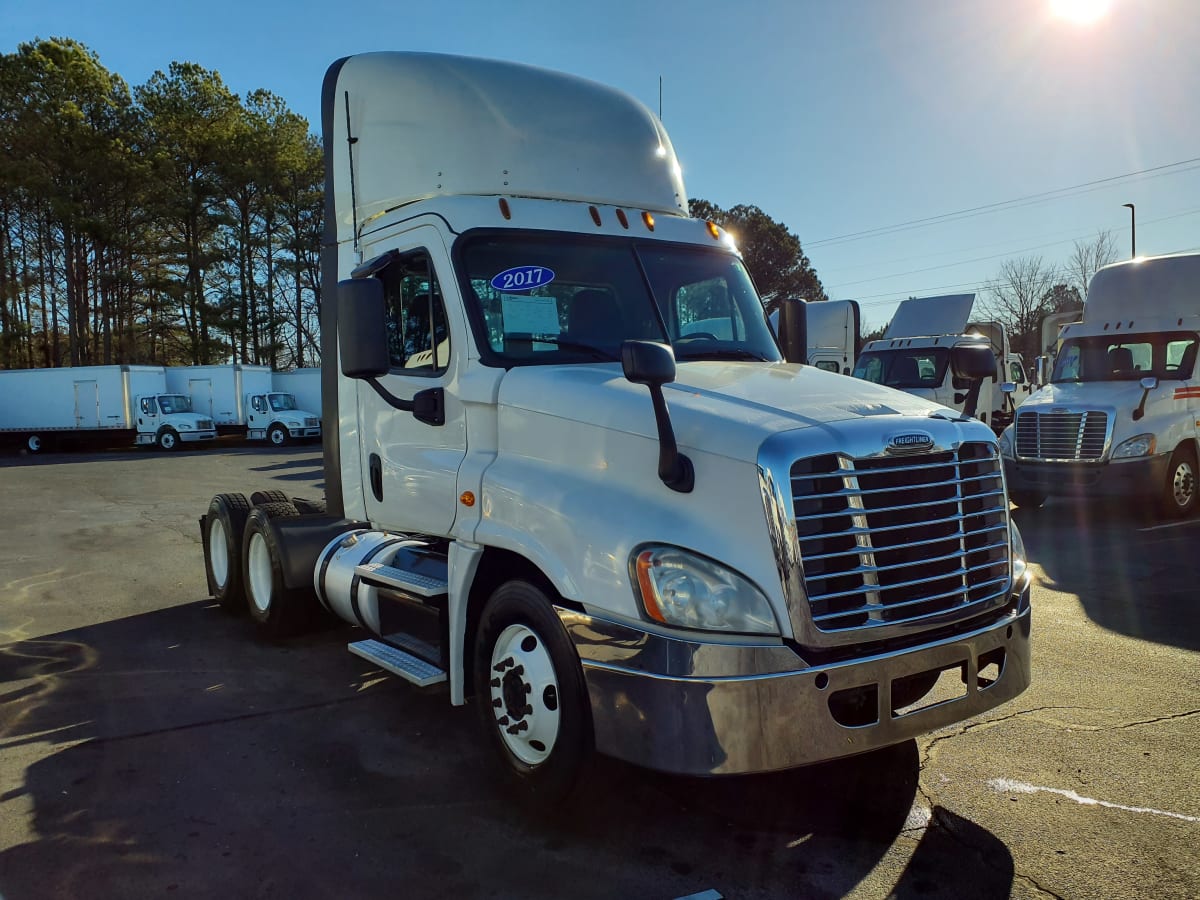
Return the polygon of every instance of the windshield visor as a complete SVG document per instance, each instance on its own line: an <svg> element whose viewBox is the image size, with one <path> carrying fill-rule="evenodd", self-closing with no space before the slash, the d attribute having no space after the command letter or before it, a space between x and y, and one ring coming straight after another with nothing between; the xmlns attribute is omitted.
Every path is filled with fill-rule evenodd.
<svg viewBox="0 0 1200 900"><path fill-rule="evenodd" d="M482 340L485 360L503 365L619 360L622 342L631 339L671 343L677 359L754 359L779 361L781 357L765 321L762 306L745 269L737 256L721 250L618 239L584 239L574 235L514 233L469 236L460 252L469 290L464 291Z"/></svg>
<svg viewBox="0 0 1200 900"><path fill-rule="evenodd" d="M905 349L877 351L863 354L856 363L853 375L858 378L898 389L937 388L943 384L949 362L949 350L945 348Z"/></svg>
<svg viewBox="0 0 1200 900"><path fill-rule="evenodd" d="M1131 334L1118 337L1114 335L1074 338L1065 340L1058 354L1051 379L1052 383L1068 383L1106 381L1136 381L1152 375L1160 380L1185 380L1191 377L1197 354L1197 334L1193 332L1166 332L1154 334Z"/></svg>

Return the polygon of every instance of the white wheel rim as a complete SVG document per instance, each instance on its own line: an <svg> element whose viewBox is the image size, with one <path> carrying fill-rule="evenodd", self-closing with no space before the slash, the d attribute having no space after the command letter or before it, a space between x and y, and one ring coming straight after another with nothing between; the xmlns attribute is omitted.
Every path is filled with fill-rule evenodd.
<svg viewBox="0 0 1200 900"><path fill-rule="evenodd" d="M271 433L271 440L273 444L280 445L284 442L284 434L282 430L278 429L273 429Z"/></svg>
<svg viewBox="0 0 1200 900"><path fill-rule="evenodd" d="M1194 473L1189 463L1183 462L1176 467L1173 480L1173 492L1175 501L1181 509L1186 508L1191 501L1196 488Z"/></svg>
<svg viewBox="0 0 1200 900"><path fill-rule="evenodd" d="M219 587L224 588L227 582L229 571L229 558L226 533L223 524L220 519L214 519L210 527L209 538L209 550L210 564L214 579Z"/></svg>
<svg viewBox="0 0 1200 900"><path fill-rule="evenodd" d="M169 449L173 448L175 441L174 436L169 432L163 434L162 441L163 448Z"/></svg>
<svg viewBox="0 0 1200 900"><path fill-rule="evenodd" d="M261 533L254 533L251 538L248 550L247 568L251 602L260 613L268 613L271 603L272 581L272 569L269 549Z"/></svg>
<svg viewBox="0 0 1200 900"><path fill-rule="evenodd" d="M535 766L545 761L552 753L559 733L561 713L561 697L552 660L541 637L524 624L513 624L504 629L495 643L491 657L490 698L497 730L507 749L525 765Z"/></svg>
<svg viewBox="0 0 1200 900"><path fill-rule="evenodd" d="M33 452L38 452L41 448L42 443L39 435L30 435L27 441L27 448Z"/></svg>

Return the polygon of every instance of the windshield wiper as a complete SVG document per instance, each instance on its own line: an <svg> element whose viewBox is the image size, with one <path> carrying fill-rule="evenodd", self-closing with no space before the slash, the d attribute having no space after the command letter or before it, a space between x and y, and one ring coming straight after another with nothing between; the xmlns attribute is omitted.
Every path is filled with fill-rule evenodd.
<svg viewBox="0 0 1200 900"><path fill-rule="evenodd" d="M534 343L547 343L555 345L561 349L581 351L589 354L591 358L606 361L619 361L619 357L611 352L589 344L555 336L542 336L534 339Z"/></svg>
<svg viewBox="0 0 1200 900"><path fill-rule="evenodd" d="M711 349L691 351L681 350L676 350L676 358L686 360L690 359L737 360L770 361L759 353L740 348L713 348Z"/></svg>

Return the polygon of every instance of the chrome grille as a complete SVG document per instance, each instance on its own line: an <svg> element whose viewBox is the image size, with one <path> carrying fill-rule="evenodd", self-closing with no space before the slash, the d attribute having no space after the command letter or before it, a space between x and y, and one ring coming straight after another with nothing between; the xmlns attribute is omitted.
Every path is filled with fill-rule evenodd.
<svg viewBox="0 0 1200 900"><path fill-rule="evenodd" d="M791 469L792 494L805 583L813 621L820 631L838 633L917 622L956 612L981 612L1004 601L1010 583L1008 519L1000 462L993 444L965 443L958 450L906 456L857 459L834 453L798 460Z"/></svg>
<svg viewBox="0 0 1200 900"><path fill-rule="evenodd" d="M206 419L199 419L197 425L198 430L210 430L214 427L212 420Z"/></svg>
<svg viewBox="0 0 1200 900"><path fill-rule="evenodd" d="M313 417L309 417L305 419L305 427L317 427L320 423L320 419Z"/></svg>
<svg viewBox="0 0 1200 900"><path fill-rule="evenodd" d="M1050 412L1018 411L1016 427L1016 452L1019 457L1034 459L1069 460L1099 460L1104 452L1107 434L1107 414L1099 411L1069 412Z"/></svg>

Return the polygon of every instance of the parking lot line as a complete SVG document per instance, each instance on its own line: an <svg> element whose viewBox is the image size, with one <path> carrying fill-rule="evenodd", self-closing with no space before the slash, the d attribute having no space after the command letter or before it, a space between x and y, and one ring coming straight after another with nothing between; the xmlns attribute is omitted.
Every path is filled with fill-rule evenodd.
<svg viewBox="0 0 1200 900"><path fill-rule="evenodd" d="M1189 822L1200 822L1200 818L1178 813L1145 807L1128 806L1082 796L1075 791L1034 785L1009 779L997 778L988 780L987 785L1000 792L1019 793L1029 794L1043 792L1059 795L1085 806L1097 806L1130 812L1148 814L1167 817Z"/></svg>

